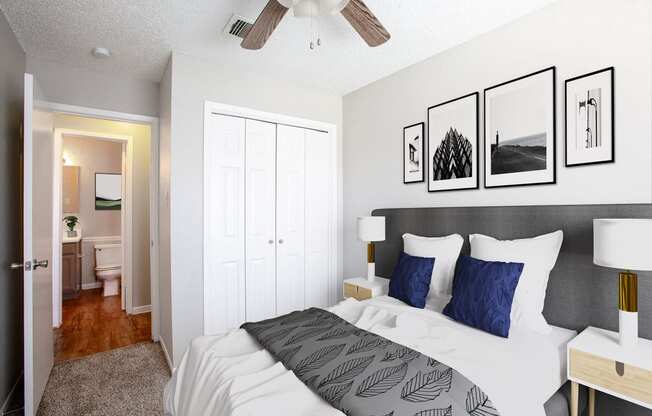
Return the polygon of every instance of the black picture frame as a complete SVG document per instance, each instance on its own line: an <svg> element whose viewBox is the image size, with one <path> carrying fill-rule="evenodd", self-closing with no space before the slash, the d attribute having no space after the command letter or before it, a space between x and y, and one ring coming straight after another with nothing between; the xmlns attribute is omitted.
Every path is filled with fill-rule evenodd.
<svg viewBox="0 0 652 416"><path fill-rule="evenodd" d="M615 141L616 132L615 127L616 123L615 114L615 68L611 66L609 67L566 79L564 83L564 121L565 133L564 142L565 146L564 161L564 166L568 168L609 163L615 163L616 148ZM568 159L569 132L568 129L568 94L569 84L578 80L590 77L604 73L605 72L610 72L610 83L611 93L610 100L611 112L610 110L611 124L610 132L611 136L611 158L607 160L602 160L587 162L569 164Z"/></svg>
<svg viewBox="0 0 652 416"><path fill-rule="evenodd" d="M485 189L547 185L552 185L557 183L557 151L556 147L557 135L557 119L556 108L557 92L556 83L557 77L556 70L556 66L551 66L546 68L494 85L484 89L483 98L483 150L484 154L483 185ZM552 137L551 143L552 147L552 179L548 181L521 183L494 185L487 185L487 141L487 92L537 75L542 74L549 71L553 73L550 87L552 92L551 107L552 123L551 121Z"/></svg>
<svg viewBox="0 0 652 416"><path fill-rule="evenodd" d="M425 135L425 122L419 122L404 127L403 130L402 149L403 147L403 184L407 184L422 183L425 181L425 165L423 162L425 158L425 142L426 144ZM406 145L406 132L407 130L421 125L421 135L420 133L421 141L421 175L420 179L414 180L406 180L406 155L405 151Z"/></svg>
<svg viewBox="0 0 652 416"><path fill-rule="evenodd" d="M480 149L479 145L480 129L480 124L479 93L477 91L428 107L427 112L427 118L429 127L427 136L428 140L428 150L427 155L428 163L426 164L428 171L428 193L473 190L479 189L480 185L479 177L480 173L480 166L479 162L480 158ZM467 186L458 188L444 189L430 189L430 181L432 173L432 162L430 152L430 142L431 138L430 133L430 112L434 109L439 108L468 98L470 97L475 97L475 143L472 144L475 146L475 157L473 161L476 166L475 184L471 186Z"/></svg>

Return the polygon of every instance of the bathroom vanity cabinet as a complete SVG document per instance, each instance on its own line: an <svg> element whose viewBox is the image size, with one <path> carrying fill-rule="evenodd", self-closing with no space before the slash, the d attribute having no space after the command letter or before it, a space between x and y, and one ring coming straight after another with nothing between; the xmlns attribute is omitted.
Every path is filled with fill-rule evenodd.
<svg viewBox="0 0 652 416"><path fill-rule="evenodd" d="M82 263L82 246L81 241L67 243L63 243L62 256L62 294L64 300L76 298L79 296L81 289Z"/></svg>

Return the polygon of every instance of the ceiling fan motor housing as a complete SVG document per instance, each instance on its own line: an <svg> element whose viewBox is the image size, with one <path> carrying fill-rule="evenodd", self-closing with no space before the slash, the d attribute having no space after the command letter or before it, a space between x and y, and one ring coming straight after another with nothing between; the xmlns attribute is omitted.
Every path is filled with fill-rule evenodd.
<svg viewBox="0 0 652 416"><path fill-rule="evenodd" d="M292 9L293 15L296 17L313 17L329 15L333 15L341 12L351 0L277 0L280 4L289 9Z"/></svg>

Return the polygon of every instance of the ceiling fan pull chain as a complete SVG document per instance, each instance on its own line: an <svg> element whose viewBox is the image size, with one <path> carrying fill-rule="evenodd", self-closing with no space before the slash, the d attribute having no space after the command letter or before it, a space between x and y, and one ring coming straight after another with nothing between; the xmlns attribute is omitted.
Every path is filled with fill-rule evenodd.
<svg viewBox="0 0 652 416"><path fill-rule="evenodd" d="M316 36L317 38L316 43L319 48L321 45L320 33L319 16L318 16L316 20Z"/></svg>

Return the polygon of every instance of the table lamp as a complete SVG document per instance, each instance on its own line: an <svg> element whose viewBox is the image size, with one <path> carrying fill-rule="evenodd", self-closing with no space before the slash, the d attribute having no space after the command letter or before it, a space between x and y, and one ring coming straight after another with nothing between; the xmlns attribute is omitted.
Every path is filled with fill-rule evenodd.
<svg viewBox="0 0 652 416"><path fill-rule="evenodd" d="M358 217L357 221L358 239L368 243L367 253L368 263L368 269L367 278L369 281L373 281L375 277L375 252L374 241L385 241L385 217L373 216L368 216L366 217Z"/></svg>
<svg viewBox="0 0 652 416"><path fill-rule="evenodd" d="M619 278L619 330L620 346L629 347L636 345L638 337L637 274L631 271L652 271L652 219L593 219L594 248L594 264L606 267L620 269Z"/></svg>

